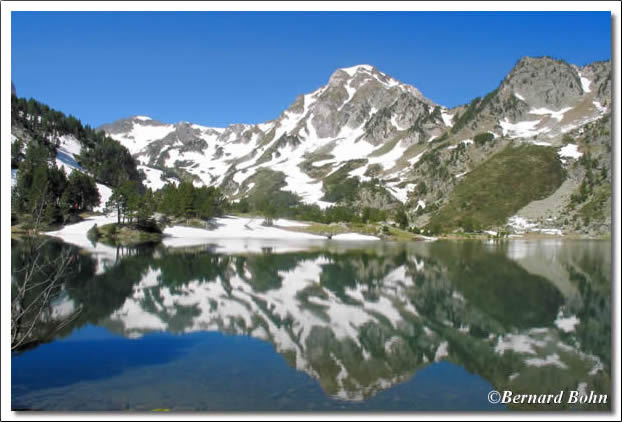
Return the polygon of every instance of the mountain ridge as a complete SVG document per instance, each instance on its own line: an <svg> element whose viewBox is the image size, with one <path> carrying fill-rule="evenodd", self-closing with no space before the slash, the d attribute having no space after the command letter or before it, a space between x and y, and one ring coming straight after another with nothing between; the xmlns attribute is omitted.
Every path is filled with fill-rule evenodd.
<svg viewBox="0 0 622 422"><path fill-rule="evenodd" d="M602 228L610 224L610 212L605 212L604 189L611 184L610 148L611 61L596 62L580 67L549 57L525 57L520 59L494 90L463 105L449 109L430 100L415 87L402 83L370 65L359 65L335 70L324 85L312 92L300 95L274 119L258 124L233 124L223 128L212 128L185 121L174 123L161 122L144 115L136 115L103 125L98 128L126 148L137 162L146 186L155 190L170 182L191 181L196 185L219 186L231 201L247 200L254 211L259 210L259 204L276 200L275 208L284 210L298 203L321 208L345 206L358 211L368 207L386 210L406 209L412 227L426 227L432 217L451 203L456 187L473 179L465 176L486 162L514 156L527 166L537 165L528 155L514 154L509 150L525 143L553 151L542 155L535 149L522 149L526 153L546 156L545 166L561 165L563 177L549 196L563 200L552 215L545 216L531 206L529 214L548 221L543 228L576 231L587 225L591 233L606 233L605 229L594 226L594 219L580 213L598 195L597 220ZM475 221L475 229L491 228L506 218L508 224L526 216L502 214L493 221ZM506 209L509 214L545 198L528 196ZM472 211L464 204L456 207L454 200L452 208L472 222ZM483 196L481 207L495 202L495 198ZM481 186L490 175L478 171ZM497 197L511 194L498 190L489 194ZM594 179L595 169L601 177Z"/></svg>

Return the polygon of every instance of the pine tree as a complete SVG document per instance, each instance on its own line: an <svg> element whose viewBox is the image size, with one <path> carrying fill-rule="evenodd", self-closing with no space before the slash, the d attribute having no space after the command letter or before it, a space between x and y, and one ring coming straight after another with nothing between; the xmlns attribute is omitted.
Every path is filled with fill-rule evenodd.
<svg viewBox="0 0 622 422"><path fill-rule="evenodd" d="M401 229L405 229L408 225L408 217L403 207L400 207L397 211L395 217L396 222Z"/></svg>
<svg viewBox="0 0 622 422"><path fill-rule="evenodd" d="M145 191L145 193L140 197L138 209L136 215L137 221L140 225L152 218L154 212L156 208L156 204L154 196L152 191L150 188Z"/></svg>
<svg viewBox="0 0 622 422"><path fill-rule="evenodd" d="M187 219L191 217L195 214L194 203L193 205L194 187L192 182L184 181L179 185L178 190L178 215L183 216Z"/></svg>
<svg viewBox="0 0 622 422"><path fill-rule="evenodd" d="M18 168L21 161L24 157L22 150L23 148L23 143L18 137L11 145L11 168L14 169Z"/></svg>
<svg viewBox="0 0 622 422"><path fill-rule="evenodd" d="M15 203L18 212L32 213L37 206L36 202L42 197L43 188L47 181L47 149L35 141L31 141L27 146L24 158L21 162L17 174L17 179L16 186L14 190L15 199ZM37 173L36 186L34 183L35 173ZM33 190L37 190L36 194Z"/></svg>
<svg viewBox="0 0 622 422"><path fill-rule="evenodd" d="M74 170L69 176L66 189L64 190L61 202L63 203L65 208L80 211L90 209L100 204L100 195L94 180L91 176L82 173Z"/></svg>

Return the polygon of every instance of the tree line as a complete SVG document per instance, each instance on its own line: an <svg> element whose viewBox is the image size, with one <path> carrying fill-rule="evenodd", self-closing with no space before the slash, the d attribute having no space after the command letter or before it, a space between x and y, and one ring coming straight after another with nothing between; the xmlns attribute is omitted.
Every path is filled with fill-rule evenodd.
<svg viewBox="0 0 622 422"><path fill-rule="evenodd" d="M206 220L223 215L227 206L227 202L220 188L206 186L196 187L190 182L186 181L176 185L172 183L167 184L155 192L150 189L144 189L139 183L127 181L113 190L112 194L106 205L106 211L117 211L118 223L123 224L133 224L144 225L150 220L156 212L173 217L188 219L196 218Z"/></svg>
<svg viewBox="0 0 622 422"><path fill-rule="evenodd" d="M359 208L351 206L334 205L323 209L315 204L305 204L300 202L286 207L276 207L271 201L260 201L256 202L250 201L246 198L243 198L238 201L230 204L229 210L241 213L259 213L269 220L276 218L284 218L328 224L342 222L372 224L386 221L391 218L402 228L408 227L408 217L404 206L399 206L392 210L380 209L372 207L365 207Z"/></svg>

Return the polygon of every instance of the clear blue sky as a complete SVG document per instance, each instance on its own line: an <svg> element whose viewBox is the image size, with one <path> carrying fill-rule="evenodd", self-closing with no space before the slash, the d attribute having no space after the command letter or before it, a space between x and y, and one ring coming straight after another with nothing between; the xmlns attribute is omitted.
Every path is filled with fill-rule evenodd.
<svg viewBox="0 0 622 422"><path fill-rule="evenodd" d="M401 81L414 85L427 97L449 107L465 103L494 89L520 57L549 55L579 65L611 58L611 18L609 12L511 12L473 13L391 12L373 13L355 12L301 13L145 12L12 12L12 77L19 96L32 97L94 126L132 115L147 115L166 122L188 121L211 126L225 126L232 123L258 123L275 118L301 94L310 92L325 84L335 69L360 64L370 64Z"/></svg>

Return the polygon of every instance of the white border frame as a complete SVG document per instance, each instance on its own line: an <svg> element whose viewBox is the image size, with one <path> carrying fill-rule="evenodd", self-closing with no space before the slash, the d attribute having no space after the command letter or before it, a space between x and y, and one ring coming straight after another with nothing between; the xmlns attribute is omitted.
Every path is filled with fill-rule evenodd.
<svg viewBox="0 0 622 422"><path fill-rule="evenodd" d="M344 420L370 420L374 419L407 420L422 416L433 421L449 418L464 420L513 420L562 418L568 420L620 420L620 228L618 219L620 210L620 3L613 1L518 2L453 1L443 2L405 2L395 1L377 2L320 1L284 2L275 1L255 2L250 1L232 2L201 2L131 1L125 2L35 1L31 2L3 1L1 5L1 75L0 84L2 95L0 100L1 120L0 144L1 160L1 198L0 221L1 233L0 242L2 262L0 266L2 285L1 327L2 331L0 355L2 363L1 394L1 420L29 420L36 419L65 420L104 420L121 418L125 419L184 420L226 419L283 420L339 419ZM12 412L10 398L11 387L10 318L10 306L6 306L10 299L10 182L8 170L10 166L10 104L8 89L11 78L11 11L253 11L526 11L612 11L612 130L613 189L612 214L613 267L612 292L612 346L614 350L612 362L612 413L563 412L517 412L449 413L445 412L395 413L185 413L174 414L152 413L37 413Z"/></svg>

